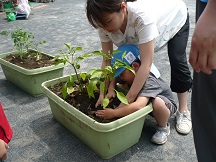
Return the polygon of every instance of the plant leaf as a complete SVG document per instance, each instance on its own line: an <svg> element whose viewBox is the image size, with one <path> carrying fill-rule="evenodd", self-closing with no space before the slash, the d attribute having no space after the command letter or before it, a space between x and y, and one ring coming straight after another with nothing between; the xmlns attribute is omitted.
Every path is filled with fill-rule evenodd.
<svg viewBox="0 0 216 162"><path fill-rule="evenodd" d="M94 93L95 90L97 90L97 86L96 86L98 82L98 80L90 80L90 81L87 87L87 91L90 98L91 97L95 98Z"/></svg>
<svg viewBox="0 0 216 162"><path fill-rule="evenodd" d="M94 93L94 83L91 81L90 81L87 87L88 96L91 97L95 98Z"/></svg>
<svg viewBox="0 0 216 162"><path fill-rule="evenodd" d="M80 76L84 82L86 80L87 74L85 73L80 73Z"/></svg>
<svg viewBox="0 0 216 162"><path fill-rule="evenodd" d="M64 101L66 99L67 95L67 83L63 85L62 90L62 94Z"/></svg>
<svg viewBox="0 0 216 162"><path fill-rule="evenodd" d="M76 51L81 51L82 49L82 47L81 46L77 46L76 49Z"/></svg>
<svg viewBox="0 0 216 162"><path fill-rule="evenodd" d="M74 92L74 88L72 87L67 87L67 94L70 94Z"/></svg>
<svg viewBox="0 0 216 162"><path fill-rule="evenodd" d="M125 95L121 92L119 92L115 90L117 95L117 98L123 103L128 105L129 104L127 99Z"/></svg>
<svg viewBox="0 0 216 162"><path fill-rule="evenodd" d="M133 73L136 74L135 71L131 66L127 65L123 67L129 70Z"/></svg>
<svg viewBox="0 0 216 162"><path fill-rule="evenodd" d="M116 54L122 51L118 50L113 50L112 54Z"/></svg>
<svg viewBox="0 0 216 162"><path fill-rule="evenodd" d="M109 77L111 81L114 77L115 75L115 72L111 73L110 72Z"/></svg>
<svg viewBox="0 0 216 162"><path fill-rule="evenodd" d="M69 49L67 50L70 50L70 45L66 43L65 42L65 46Z"/></svg>
<svg viewBox="0 0 216 162"><path fill-rule="evenodd" d="M101 56L106 56L106 54L101 51L93 51L93 54Z"/></svg>
<svg viewBox="0 0 216 162"><path fill-rule="evenodd" d="M105 88L105 84L101 83L100 85L100 89L104 94Z"/></svg>
<svg viewBox="0 0 216 162"><path fill-rule="evenodd" d="M110 102L108 98L106 98L108 97L104 98L102 102L103 108L106 108L108 106L109 102Z"/></svg>
<svg viewBox="0 0 216 162"><path fill-rule="evenodd" d="M94 70L90 79L97 78L95 77L100 77L103 72L102 69L98 69Z"/></svg>
<svg viewBox="0 0 216 162"><path fill-rule="evenodd" d="M74 87L74 78L71 74L68 79L68 84L73 87Z"/></svg>
<svg viewBox="0 0 216 162"><path fill-rule="evenodd" d="M92 55L92 53L86 53L81 56L84 58L91 57Z"/></svg>
<svg viewBox="0 0 216 162"><path fill-rule="evenodd" d="M83 56L78 56L80 57L75 58L80 61L85 59L84 58Z"/></svg>
<svg viewBox="0 0 216 162"><path fill-rule="evenodd" d="M113 73L113 70L111 66L105 66L105 68L103 69L105 69L111 73Z"/></svg>
<svg viewBox="0 0 216 162"><path fill-rule="evenodd" d="M76 63L75 67L77 68L75 69L80 69L80 64Z"/></svg>
<svg viewBox="0 0 216 162"><path fill-rule="evenodd" d="M92 73L97 69L90 69L87 73L87 75L92 75Z"/></svg>
<svg viewBox="0 0 216 162"><path fill-rule="evenodd" d="M122 55L122 61L126 55L126 51L124 51Z"/></svg>

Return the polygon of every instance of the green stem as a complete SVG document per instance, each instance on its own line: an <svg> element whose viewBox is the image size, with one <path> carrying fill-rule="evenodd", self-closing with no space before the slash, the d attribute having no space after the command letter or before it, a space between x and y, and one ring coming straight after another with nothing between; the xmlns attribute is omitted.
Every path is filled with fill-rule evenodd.
<svg viewBox="0 0 216 162"><path fill-rule="evenodd" d="M79 86L82 93L83 91L83 89L81 81L75 66L73 65L75 64L70 64L73 66L75 73L76 76L79 83Z"/></svg>

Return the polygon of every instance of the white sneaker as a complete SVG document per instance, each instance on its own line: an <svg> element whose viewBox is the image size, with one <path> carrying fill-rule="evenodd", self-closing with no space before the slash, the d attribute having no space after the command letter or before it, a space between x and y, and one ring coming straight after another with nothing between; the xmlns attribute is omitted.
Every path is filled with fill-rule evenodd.
<svg viewBox="0 0 216 162"><path fill-rule="evenodd" d="M189 111L185 111L181 113L178 110L176 113L176 129L179 133L184 134L188 134L190 131L192 127L192 125L190 113Z"/></svg>
<svg viewBox="0 0 216 162"><path fill-rule="evenodd" d="M163 127L159 126L157 126L157 130L155 134L153 135L151 140L153 143L160 144L164 144L167 140L167 138L170 133L170 125L171 124L167 123L167 126Z"/></svg>

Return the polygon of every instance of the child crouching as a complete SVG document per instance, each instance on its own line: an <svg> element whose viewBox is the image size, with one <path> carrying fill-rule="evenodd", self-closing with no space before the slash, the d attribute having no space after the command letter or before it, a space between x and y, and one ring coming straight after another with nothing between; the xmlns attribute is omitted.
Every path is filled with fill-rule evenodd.
<svg viewBox="0 0 216 162"><path fill-rule="evenodd" d="M157 128L156 132L152 137L151 142L158 144L164 144L167 140L167 138L170 133L170 125L168 122L169 117L175 113L177 109L176 103L175 103L172 92L169 86L165 81L161 79L160 74L155 66L154 67L153 63L148 77L143 87L136 98L135 102L131 103L128 105L124 105L115 109L107 108L103 110L98 110L96 113L97 116L106 119L117 118L125 116L145 107L150 100L153 106L153 110L151 114L155 119L157 123ZM136 73L140 67L139 50L137 46L133 45L126 45L118 47L119 52L113 55L111 62L111 66L117 61L122 60L123 64L131 66ZM115 78L118 77L125 82L130 85L134 82L135 75L133 72L123 67L121 67L116 70ZM126 55L122 59L123 52L126 52Z"/></svg>

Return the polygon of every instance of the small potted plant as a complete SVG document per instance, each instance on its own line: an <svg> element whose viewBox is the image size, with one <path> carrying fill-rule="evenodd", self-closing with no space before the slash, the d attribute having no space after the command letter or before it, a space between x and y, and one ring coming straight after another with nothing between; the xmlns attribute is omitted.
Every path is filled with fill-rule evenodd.
<svg viewBox="0 0 216 162"><path fill-rule="evenodd" d="M46 41L35 42L34 37L32 33L28 31L24 31L20 28L15 29L17 30L11 31L1 31L1 35L7 36L11 36L16 50L11 52L0 54L0 63L3 70L5 76L7 80L14 84L29 94L33 96L39 96L43 94L40 88L42 82L58 77L63 75L64 64L55 65L57 61L54 60L54 56L47 54L43 53L38 49L39 45L45 44Z"/></svg>
<svg viewBox="0 0 216 162"><path fill-rule="evenodd" d="M95 107L96 100L94 102L95 91L99 91L98 85L100 82L100 88L104 89L106 86L101 84L106 82L106 79L111 79L114 75L114 71L109 65L103 69L92 69L85 73L78 73L77 71L80 67L79 61L96 54L100 55L103 53L96 51L89 54L83 54L82 56L74 57L76 51L83 49L80 47L71 47L66 44L68 52L59 51L63 56L61 62L71 62L69 63L74 68L75 74L57 78L42 83L42 90L48 98L53 116L58 121L75 135L84 143L103 159L108 159L130 147L139 141L146 115L153 110L151 104L127 116L111 121L101 121L96 119L94 113L92 106ZM117 91L117 95L120 100L125 100L125 96L120 92ZM103 102L103 109L111 102L105 98ZM68 54L71 54L71 59L69 60ZM59 91L54 91L57 86ZM85 104L88 100L90 104ZM79 96L83 98L79 100ZM87 111L83 111L84 108Z"/></svg>

